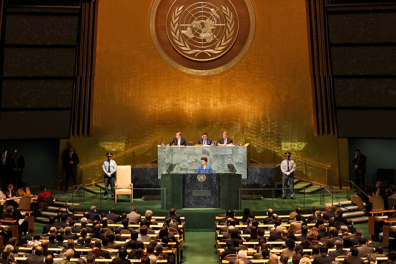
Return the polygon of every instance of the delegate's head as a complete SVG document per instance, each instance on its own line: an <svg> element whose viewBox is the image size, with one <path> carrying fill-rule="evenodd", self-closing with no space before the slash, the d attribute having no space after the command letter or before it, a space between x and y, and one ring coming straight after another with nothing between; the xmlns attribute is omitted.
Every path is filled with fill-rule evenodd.
<svg viewBox="0 0 396 264"><path fill-rule="evenodd" d="M113 154L109 152L109 153L106 154L107 157L110 161L112 158Z"/></svg>
<svg viewBox="0 0 396 264"><path fill-rule="evenodd" d="M290 159L291 153L290 152L286 152L285 155L285 157L288 161Z"/></svg>
<svg viewBox="0 0 396 264"><path fill-rule="evenodd" d="M228 136L228 134L225 130L223 133L223 139L226 139Z"/></svg>
<svg viewBox="0 0 396 264"><path fill-rule="evenodd" d="M131 209L131 212L133 212L137 213L138 211L137 207L135 206L134 205Z"/></svg>
<svg viewBox="0 0 396 264"><path fill-rule="evenodd" d="M360 156L361 152L359 149L356 149L355 151L355 155L358 156Z"/></svg>
<svg viewBox="0 0 396 264"><path fill-rule="evenodd" d="M72 146L69 146L69 153L73 153L74 150Z"/></svg>
<svg viewBox="0 0 396 264"><path fill-rule="evenodd" d="M7 147L6 146L2 146L1 148L1 152L3 152L7 151Z"/></svg>
<svg viewBox="0 0 396 264"><path fill-rule="evenodd" d="M202 140L207 140L208 138L208 134L207 133L203 133L202 138L204 139Z"/></svg>
<svg viewBox="0 0 396 264"><path fill-rule="evenodd" d="M181 138L181 132L177 132L176 134L176 138L179 139Z"/></svg>
<svg viewBox="0 0 396 264"><path fill-rule="evenodd" d="M380 188L382 183L380 182L382 181L377 181L376 184L376 188Z"/></svg>
<svg viewBox="0 0 396 264"><path fill-rule="evenodd" d="M13 184L9 184L8 187L9 190L13 190L14 188Z"/></svg>
<svg viewBox="0 0 396 264"><path fill-rule="evenodd" d="M202 157L201 159L201 163L202 165L206 165L207 163L207 158L206 157Z"/></svg>

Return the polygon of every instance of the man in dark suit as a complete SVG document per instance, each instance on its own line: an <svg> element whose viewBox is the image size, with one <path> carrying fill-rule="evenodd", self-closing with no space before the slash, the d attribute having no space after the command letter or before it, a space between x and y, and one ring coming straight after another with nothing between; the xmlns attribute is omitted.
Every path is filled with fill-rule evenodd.
<svg viewBox="0 0 396 264"><path fill-rule="evenodd" d="M43 248L40 246L38 246L34 252L34 255L30 256L26 259L26 263L29 264L39 264L43 263L44 258L46 258L42 255L43 253Z"/></svg>
<svg viewBox="0 0 396 264"><path fill-rule="evenodd" d="M69 190L68 189L68 183L70 178L72 178L74 186L75 184L76 186L77 165L78 163L79 165L79 159L78 155L74 152L74 150L72 146L70 146L68 150L64 154L63 161L66 173L65 186L65 191Z"/></svg>
<svg viewBox="0 0 396 264"><path fill-rule="evenodd" d="M306 224L305 225L301 225L301 234L300 236L296 236L296 240L299 241L303 241L307 239L308 227Z"/></svg>
<svg viewBox="0 0 396 264"><path fill-rule="evenodd" d="M127 250L125 248L121 248L118 253L118 256L121 260L121 264L130 264L131 262L131 261L126 259L126 258L128 254Z"/></svg>
<svg viewBox="0 0 396 264"><path fill-rule="evenodd" d="M270 207L267 211L267 217L263 219L264 224L269 224L273 223L273 209L271 208Z"/></svg>
<svg viewBox="0 0 396 264"><path fill-rule="evenodd" d="M54 226L57 227L58 231L60 227L64 228L68 226L67 221L66 223L67 219L67 215L63 214L62 214L60 218L60 221L54 223Z"/></svg>
<svg viewBox="0 0 396 264"><path fill-rule="evenodd" d="M115 234L113 233L109 233L107 236L107 237L109 240L109 242L107 244L107 248L119 249L123 246L120 244L118 244L114 242L115 240Z"/></svg>
<svg viewBox="0 0 396 264"><path fill-rule="evenodd" d="M268 241L271 241L282 240L283 236L282 237L282 232L279 230L274 229L276 230L271 230L270 233L270 237L269 235Z"/></svg>
<svg viewBox="0 0 396 264"><path fill-rule="evenodd" d="M91 206L89 213L90 215L90 220L92 221L96 220L100 220L100 215L97 213L96 206Z"/></svg>
<svg viewBox="0 0 396 264"><path fill-rule="evenodd" d="M356 229L353 225L353 221L351 219L347 219L346 222L346 224L348 228L348 232L351 233L355 233Z"/></svg>
<svg viewBox="0 0 396 264"><path fill-rule="evenodd" d="M198 140L198 144L201 145L205 146L206 145L210 145L212 144L212 140L208 138L208 134L207 133L203 133L202 138Z"/></svg>
<svg viewBox="0 0 396 264"><path fill-rule="evenodd" d="M335 213L332 209L332 205L331 204L327 204L326 207L326 211L323 215L323 218L328 221L329 220L333 217L335 217Z"/></svg>
<svg viewBox="0 0 396 264"><path fill-rule="evenodd" d="M230 138L228 138L228 134L225 130L223 133L222 139L221 137L218 142L219 142L219 144L223 145L232 144L233 142L234 141Z"/></svg>
<svg viewBox="0 0 396 264"><path fill-rule="evenodd" d="M180 225L181 223L180 215L179 217L176 213L176 210L173 208L171 208L169 212L169 215L165 218L170 219L179 223Z"/></svg>
<svg viewBox="0 0 396 264"><path fill-rule="evenodd" d="M20 153L18 149L16 149L11 159L10 167L12 172L12 178L11 183L13 183L15 187L20 187L18 186L22 184L22 179L23 169L25 166L25 161L24 157L20 155Z"/></svg>
<svg viewBox="0 0 396 264"><path fill-rule="evenodd" d="M363 264L363 260L359 257L358 256L358 249L354 247L352 247L350 251L347 255L347 256L344 260L344 264Z"/></svg>
<svg viewBox="0 0 396 264"><path fill-rule="evenodd" d="M139 249L138 248L144 249L144 245L142 241L137 241L139 235L137 231L133 231L131 234L131 240L127 243L130 245L130 244L134 244L134 246L129 246L127 247L133 248Z"/></svg>
<svg viewBox="0 0 396 264"><path fill-rule="evenodd" d="M312 264L329 264L336 259L327 255L328 251L328 247L324 245L321 246L320 247L320 256L316 257L313 262Z"/></svg>
<svg viewBox="0 0 396 264"><path fill-rule="evenodd" d="M338 240L336 241L335 242L336 250L329 252L329 256L335 258L342 255L346 255L347 253L347 251L343 249L343 242L342 240Z"/></svg>
<svg viewBox="0 0 396 264"><path fill-rule="evenodd" d="M221 255L221 260L223 260L225 256L229 255L230 254L235 254L239 251L234 247L234 244L232 240L228 240L227 242L226 240L226 246L228 248L224 250Z"/></svg>
<svg viewBox="0 0 396 264"><path fill-rule="evenodd" d="M352 162L354 164L355 172L355 184L361 188L365 185L365 181L366 165L366 156L363 155L359 149L356 149L355 152L355 156Z"/></svg>
<svg viewBox="0 0 396 264"><path fill-rule="evenodd" d="M187 143L185 139L181 137L181 132L177 132L175 138L171 141L169 145L180 146L187 146Z"/></svg>
<svg viewBox="0 0 396 264"><path fill-rule="evenodd" d="M106 217L109 218L107 219L114 222L115 223L119 222L120 220L121 222L120 215L115 213L115 208L111 208L109 211L109 215L108 213Z"/></svg>

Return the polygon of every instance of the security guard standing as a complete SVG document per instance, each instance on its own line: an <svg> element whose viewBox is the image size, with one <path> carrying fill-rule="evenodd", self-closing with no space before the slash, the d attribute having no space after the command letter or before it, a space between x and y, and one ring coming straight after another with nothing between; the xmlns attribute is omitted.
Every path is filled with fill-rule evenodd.
<svg viewBox="0 0 396 264"><path fill-rule="evenodd" d="M104 196L104 200L107 200L108 194L108 186L110 183L111 188L111 191L112 199L115 199L115 173L117 168L117 164L116 163L112 158L113 154L111 153L107 153L106 155L108 159L106 160L102 166L102 168L104 172L104 179L105 189Z"/></svg>
<svg viewBox="0 0 396 264"><path fill-rule="evenodd" d="M283 174L282 181L282 199L286 199L286 187L288 181L289 183L290 189L291 199L295 199L294 194L294 172L296 169L296 165L294 161L290 159L291 153L286 151L285 155L286 159L282 161L281 166L281 170Z"/></svg>

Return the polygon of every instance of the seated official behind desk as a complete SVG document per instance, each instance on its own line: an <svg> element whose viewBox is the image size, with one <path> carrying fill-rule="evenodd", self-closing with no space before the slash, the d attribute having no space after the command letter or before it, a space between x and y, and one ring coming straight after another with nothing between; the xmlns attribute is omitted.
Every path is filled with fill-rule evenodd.
<svg viewBox="0 0 396 264"><path fill-rule="evenodd" d="M206 133L205 132L202 136L202 138L198 140L198 145L203 145L203 146L207 145L211 145L212 144L212 140L208 138L208 134Z"/></svg>
<svg viewBox="0 0 396 264"><path fill-rule="evenodd" d="M211 166L208 164L207 163L207 159L206 157L202 157L201 159L201 163L203 164L199 165L198 170L197 169L196 173L213 173Z"/></svg>
<svg viewBox="0 0 396 264"><path fill-rule="evenodd" d="M219 142L218 140L219 144L223 145L232 144L233 142L234 141L230 138L228 138L228 134L225 130L223 133L223 136L220 140L219 138Z"/></svg>
<svg viewBox="0 0 396 264"><path fill-rule="evenodd" d="M181 132L177 132L176 135L176 136L169 144L170 146L174 145L175 146L187 146L187 143L185 139L181 137Z"/></svg>

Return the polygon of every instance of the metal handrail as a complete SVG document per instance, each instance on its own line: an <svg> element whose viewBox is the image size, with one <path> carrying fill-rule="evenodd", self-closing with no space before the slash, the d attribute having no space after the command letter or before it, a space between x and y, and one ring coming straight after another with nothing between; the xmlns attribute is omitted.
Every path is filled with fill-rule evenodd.
<svg viewBox="0 0 396 264"><path fill-rule="evenodd" d="M369 198L369 195L368 195L356 185L353 181L349 180L344 180L351 183L365 195L365 196Z"/></svg>
<svg viewBox="0 0 396 264"><path fill-rule="evenodd" d="M146 143L145 144L132 148L124 152L113 156L113 158L119 158L127 155L134 152L135 151L149 145L150 144ZM84 166L80 167L81 172L82 171L88 168L90 168L103 163L104 160L100 160Z"/></svg>
<svg viewBox="0 0 396 264"><path fill-rule="evenodd" d="M300 158L293 157L294 160L299 160L307 164L313 165L314 166L326 169L330 169L332 167L329 165L325 165L316 163ZM258 144L267 149L280 154L281 155L285 154L283 153L282 152L267 146L262 143L259 142Z"/></svg>
<svg viewBox="0 0 396 264"><path fill-rule="evenodd" d="M76 193L76 192L80 190L80 188L83 188L84 186L84 184L81 184L77 185L74 186L78 186L76 188L69 198L66 200L65 205L66 209L68 207L67 205L70 199L74 198L73 197ZM83 194L84 196L84 191Z"/></svg>
<svg viewBox="0 0 396 264"><path fill-rule="evenodd" d="M327 185L328 181L328 174L331 167L330 165L326 165L314 163L315 162L308 161L304 159L296 157L293 157L294 160L297 160L302 162L303 163L302 170L304 175L306 174L306 170L305 165L307 164L320 168L325 169L326 173L325 178L325 185ZM267 146L262 142L258 142L259 145L269 150L278 155L282 156L284 153L273 148Z"/></svg>

